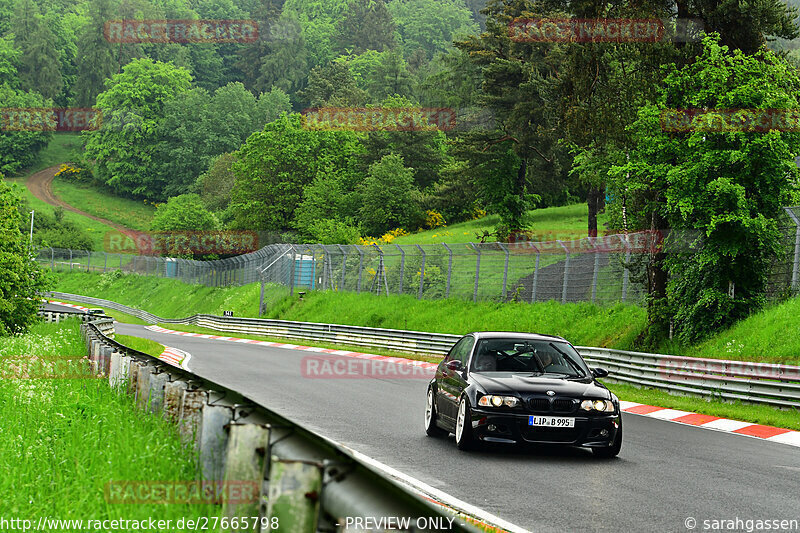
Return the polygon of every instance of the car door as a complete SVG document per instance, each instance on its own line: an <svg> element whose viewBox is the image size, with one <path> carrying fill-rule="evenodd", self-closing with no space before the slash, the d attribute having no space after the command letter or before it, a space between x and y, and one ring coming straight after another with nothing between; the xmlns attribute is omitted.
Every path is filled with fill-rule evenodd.
<svg viewBox="0 0 800 533"><path fill-rule="evenodd" d="M466 386L466 381L463 376L463 372L467 367L468 358L474 344L475 340L472 336L466 336L457 343L442 366L442 377L440 382L441 398L441 409L439 412L448 418L455 419L457 412L457 402L460 395ZM450 370L447 366L447 362L457 360L461 363L461 370Z"/></svg>

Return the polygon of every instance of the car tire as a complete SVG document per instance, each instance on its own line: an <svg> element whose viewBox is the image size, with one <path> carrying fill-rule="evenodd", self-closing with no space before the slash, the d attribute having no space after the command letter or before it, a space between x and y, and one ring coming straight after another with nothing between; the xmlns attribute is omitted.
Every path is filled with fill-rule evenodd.
<svg viewBox="0 0 800 533"><path fill-rule="evenodd" d="M615 457L620 453L622 444L622 430L621 426L618 430L613 444L607 447L597 448L593 448L592 451L595 457L601 458L608 459Z"/></svg>
<svg viewBox="0 0 800 533"><path fill-rule="evenodd" d="M425 432L429 437L442 438L448 435L448 432L437 426L437 417L435 408L434 391L432 387L429 387L426 399L425 420Z"/></svg>
<svg viewBox="0 0 800 533"><path fill-rule="evenodd" d="M458 412L456 420L455 432L456 444L458 449L463 451L470 450L474 448L475 443L472 431L471 418L471 411L467 397L463 395L459 403Z"/></svg>

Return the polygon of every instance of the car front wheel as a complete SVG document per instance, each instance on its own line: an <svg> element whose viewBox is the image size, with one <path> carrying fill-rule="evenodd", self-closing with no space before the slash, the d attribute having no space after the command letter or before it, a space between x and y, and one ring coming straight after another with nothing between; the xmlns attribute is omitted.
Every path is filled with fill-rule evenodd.
<svg viewBox="0 0 800 533"><path fill-rule="evenodd" d="M427 435L431 437L445 437L448 433L446 431L438 427L437 423L437 417L435 409L434 393L433 388L429 388L427 394L425 414L425 430Z"/></svg>
<svg viewBox="0 0 800 533"><path fill-rule="evenodd" d="M459 403L458 412L456 422L455 431L456 444L459 450L468 450L474 448L474 440L472 432L471 411L466 396L463 396Z"/></svg>

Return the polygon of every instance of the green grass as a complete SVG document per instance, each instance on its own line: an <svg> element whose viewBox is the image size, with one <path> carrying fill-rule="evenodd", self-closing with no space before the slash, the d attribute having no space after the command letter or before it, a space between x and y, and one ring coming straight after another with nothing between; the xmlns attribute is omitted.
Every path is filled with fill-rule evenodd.
<svg viewBox="0 0 800 533"><path fill-rule="evenodd" d="M639 307L619 304L605 307L584 303L562 305L554 302L530 304L481 302L477 303L454 299L433 301L419 300L407 295L380 296L365 294L308 291L304 301L288 296L286 287L270 286L265 295L268 318L440 332L460 334L478 330L513 330L562 335L577 344L629 348L645 323L645 311ZM189 285L176 280L130 275L124 275L115 279L90 273L56 273L58 291L108 299L145 310L164 318L181 318L194 313L222 314L225 310L232 310L235 316L258 317L259 284L237 287L213 288L197 285Z"/></svg>
<svg viewBox="0 0 800 533"><path fill-rule="evenodd" d="M87 213L116 223L128 228L141 231L148 231L155 212L154 207L135 200L116 196L107 189L96 185L78 183L56 177L53 182L52 187L55 195L68 204L74 206Z"/></svg>
<svg viewBox="0 0 800 533"><path fill-rule="evenodd" d="M730 403L726 402L710 401L697 397L672 395L656 389L648 388L640 388L627 384L608 382L604 383L623 400L679 410L701 413L720 417L778 427L800 430L800 410L780 410L768 406L744 404L740 402Z"/></svg>
<svg viewBox="0 0 800 533"><path fill-rule="evenodd" d="M157 358L164 352L165 348L164 346L152 340L133 336L123 335L115 335L114 340L130 348L147 354Z"/></svg>
<svg viewBox="0 0 800 533"><path fill-rule="evenodd" d="M56 165L69 161L78 152L82 150L82 139L80 133L65 133L54 133L48 145L38 155L35 162L29 167L24 169L17 174L19 176L25 176Z"/></svg>
<svg viewBox="0 0 800 533"><path fill-rule="evenodd" d="M29 519L44 516L66 519L113 519L142 520L150 517L175 520L182 517L219 516L220 506L176 504L114 504L106 501L104 491L110 481L193 481L198 475L193 454L181 444L176 427L159 416L149 415L136 408L132 398L110 388L104 379L0 379L0 471L0 489L4 495L2 507L6 518L16 517ZM35 354L42 358L86 355L77 320L57 324L38 324L26 335L0 339L0 358Z"/></svg>
<svg viewBox="0 0 800 533"><path fill-rule="evenodd" d="M583 203L565 206L537 209L528 212L526 221L534 235L534 240L548 241L553 240L572 240L587 237L587 226L588 206ZM459 243L479 242L479 237L484 231L493 232L499 221L499 217L495 215L488 215L483 218L424 231L396 238L392 243L403 244L420 244ZM601 213L598 217L598 228L602 234L603 225L607 220L607 214ZM486 240L492 242L497 241L493 236Z"/></svg>

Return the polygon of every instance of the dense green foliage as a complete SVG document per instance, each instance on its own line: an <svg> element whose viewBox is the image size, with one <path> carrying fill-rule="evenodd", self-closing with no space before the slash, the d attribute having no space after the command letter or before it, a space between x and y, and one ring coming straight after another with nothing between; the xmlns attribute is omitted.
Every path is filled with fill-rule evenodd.
<svg viewBox="0 0 800 533"><path fill-rule="evenodd" d="M0 180L0 336L22 333L36 320L39 303L39 293L48 290L52 281L49 274L42 270L32 257L30 247L20 231L19 197L13 187Z"/></svg>

